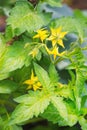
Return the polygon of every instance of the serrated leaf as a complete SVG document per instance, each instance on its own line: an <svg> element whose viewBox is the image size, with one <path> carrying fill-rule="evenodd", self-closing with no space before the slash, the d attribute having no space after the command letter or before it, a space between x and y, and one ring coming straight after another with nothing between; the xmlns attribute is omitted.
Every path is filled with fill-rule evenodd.
<svg viewBox="0 0 87 130"><path fill-rule="evenodd" d="M59 113L56 108L56 107L53 106L53 104L50 104L44 112L45 113L41 114L41 116L49 121L51 121L55 124L56 123L62 122L62 126L65 126L66 124L66 123L63 119L59 114Z"/></svg>
<svg viewBox="0 0 87 130"><path fill-rule="evenodd" d="M67 100L65 102L67 108L68 114L68 120L67 124L70 126L72 126L76 124L78 120L78 114L76 108L75 102L67 98Z"/></svg>
<svg viewBox="0 0 87 130"><path fill-rule="evenodd" d="M43 26L47 25L50 21L50 14L39 13L35 11L34 12L34 8L33 10L28 3L29 2L22 1L20 3L19 1L13 9L12 8L11 14L7 20L7 25L10 25L14 33L14 34L18 35L26 31L30 32L28 33L35 31L39 29Z"/></svg>
<svg viewBox="0 0 87 130"><path fill-rule="evenodd" d="M8 94L15 91L18 87L18 85L14 82L10 80L4 80L0 81L0 93L8 93Z"/></svg>
<svg viewBox="0 0 87 130"><path fill-rule="evenodd" d="M62 97L58 97L54 96L51 98L51 101L52 103L59 113L59 114L65 121L66 123L68 120L68 113L67 108L64 102Z"/></svg>
<svg viewBox="0 0 87 130"><path fill-rule="evenodd" d="M68 65L67 69L76 69L76 67L79 68L85 68L84 64L85 62L85 58L80 47L76 46L73 48L72 48L71 52L69 52L67 57L70 59L70 58L74 61L72 63Z"/></svg>
<svg viewBox="0 0 87 130"><path fill-rule="evenodd" d="M2 34L0 34L0 58L1 58L5 51L6 47L5 40Z"/></svg>
<svg viewBox="0 0 87 130"><path fill-rule="evenodd" d="M71 98L69 99L73 100L73 92L70 87L66 86L65 87L59 88L56 90L56 94L59 96L66 98Z"/></svg>
<svg viewBox="0 0 87 130"><path fill-rule="evenodd" d="M85 25L84 27L85 23L85 20L83 24L83 22L80 22L82 21L71 17L62 17L64 18L56 19L56 20L52 22L50 26L54 28L55 26L55 28L61 26L62 27L64 31L72 32L73 33L77 33L79 36L81 40L82 42L84 37L85 33L84 35L84 31Z"/></svg>
<svg viewBox="0 0 87 130"><path fill-rule="evenodd" d="M21 42L15 42L14 44L6 48L6 50L0 60L0 74L4 74L12 71L18 69L16 68L20 68L25 64L26 60L26 56L27 54L25 48L24 50L24 46L25 44Z"/></svg>
<svg viewBox="0 0 87 130"><path fill-rule="evenodd" d="M48 88L50 84L50 79L48 73L45 71L47 70L45 70L39 65L35 63L34 62L34 66L36 74L37 75L39 80L41 83L43 87Z"/></svg>
<svg viewBox="0 0 87 130"><path fill-rule="evenodd" d="M64 120L65 119L61 116L60 115L56 108L56 106L55 108L53 104L50 104L44 112L45 113L41 114L41 116L49 121L53 121L51 122L55 124L56 123L58 123L58 125L63 126L68 126L66 125L71 126L72 126L76 124L77 120L77 116L76 115L72 113L73 114L68 114L68 121Z"/></svg>
<svg viewBox="0 0 87 130"><path fill-rule="evenodd" d="M48 95L43 94L45 93L37 92L33 92L32 94L28 95L24 95L24 97L22 97L22 96L17 99L16 99L19 103L21 100L22 99L23 99L23 103L17 106L17 107L13 113L10 120L10 124L16 124L21 123L30 119L34 116L36 116L36 117L41 113L43 113L45 109L46 109L49 104L50 99L49 99Z"/></svg>
<svg viewBox="0 0 87 130"><path fill-rule="evenodd" d="M52 64L50 64L49 69L48 71L51 82L51 83L53 86L57 85L58 87L58 84L59 76L57 71L54 65Z"/></svg>
<svg viewBox="0 0 87 130"><path fill-rule="evenodd" d="M76 90L75 90L77 95L82 96L83 91L85 88L84 89L85 78L81 70L80 69L80 68L76 70Z"/></svg>
<svg viewBox="0 0 87 130"><path fill-rule="evenodd" d="M85 119L83 118L85 117L79 117L79 122L81 126L82 130L87 130L87 120Z"/></svg>
<svg viewBox="0 0 87 130"><path fill-rule="evenodd" d="M75 97L76 99L76 104L79 111L81 107L81 97L84 92L84 88L85 90L84 86L85 80L84 76L81 71L77 69L76 72L76 84L74 90Z"/></svg>
<svg viewBox="0 0 87 130"><path fill-rule="evenodd" d="M39 98L39 97L40 96L44 93L41 92L41 94L39 91L33 92L34 91L29 91L29 94L26 94L16 98L13 100L16 101L18 103L29 104L27 105L31 104L30 105L37 101ZM39 95L38 97L37 95L38 95Z"/></svg>

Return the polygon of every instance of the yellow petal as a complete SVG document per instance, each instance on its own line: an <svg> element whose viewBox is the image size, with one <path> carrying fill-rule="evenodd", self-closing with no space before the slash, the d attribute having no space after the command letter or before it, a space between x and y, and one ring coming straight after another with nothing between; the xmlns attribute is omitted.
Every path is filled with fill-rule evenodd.
<svg viewBox="0 0 87 130"><path fill-rule="evenodd" d="M40 88L41 87L36 84L33 85L33 89L35 92L38 88L39 90Z"/></svg>
<svg viewBox="0 0 87 130"><path fill-rule="evenodd" d="M57 34L60 34L62 29L61 25L60 28L59 26L56 30Z"/></svg>
<svg viewBox="0 0 87 130"><path fill-rule="evenodd" d="M40 38L43 43L43 39L44 41L46 39L48 35L45 34L40 37Z"/></svg>
<svg viewBox="0 0 87 130"><path fill-rule="evenodd" d="M37 34L32 38L40 38L40 39L43 43L43 39L44 41L48 36L48 31L43 29L41 29L37 31Z"/></svg>
<svg viewBox="0 0 87 130"><path fill-rule="evenodd" d="M39 38L39 34L35 34L37 35L33 36L33 38Z"/></svg>
<svg viewBox="0 0 87 130"><path fill-rule="evenodd" d="M24 84L32 84L30 79L25 81L24 80Z"/></svg>
<svg viewBox="0 0 87 130"><path fill-rule="evenodd" d="M53 36L57 34L56 33L55 29L51 28L51 33Z"/></svg>
<svg viewBox="0 0 87 130"><path fill-rule="evenodd" d="M40 87L41 87L41 83L39 82L37 82L37 86Z"/></svg>
<svg viewBox="0 0 87 130"><path fill-rule="evenodd" d="M63 38L67 33L68 32L61 32L59 38Z"/></svg>
<svg viewBox="0 0 87 130"><path fill-rule="evenodd" d="M65 48L62 40L60 38L58 41L58 44L64 48Z"/></svg>
<svg viewBox="0 0 87 130"><path fill-rule="evenodd" d="M58 56L58 47L55 46L52 52L52 54L54 55L54 59L55 61L57 54Z"/></svg>
<svg viewBox="0 0 87 130"><path fill-rule="evenodd" d="M54 47L56 45L57 41L55 38L53 41L52 39L52 46Z"/></svg>

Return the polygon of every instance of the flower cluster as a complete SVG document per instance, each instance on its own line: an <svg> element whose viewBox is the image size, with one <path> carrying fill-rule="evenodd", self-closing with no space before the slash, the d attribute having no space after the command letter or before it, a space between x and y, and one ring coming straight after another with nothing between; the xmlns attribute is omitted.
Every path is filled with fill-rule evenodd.
<svg viewBox="0 0 87 130"><path fill-rule="evenodd" d="M44 29L41 29L37 31L37 34L32 38L36 39L34 38L39 38L43 44L46 40L47 43L47 41L51 41L52 45L51 49L50 47L49 49L45 43L45 48L47 52L49 55L53 55L54 59L55 60L57 56L63 56L65 53L65 51L61 53L60 54L58 50L60 45L62 47L64 48L63 40L64 36L68 33L66 32L62 32L62 27L60 27L53 29L52 27L51 29L50 36L48 30Z"/></svg>
<svg viewBox="0 0 87 130"><path fill-rule="evenodd" d="M53 56L54 60L55 60L57 56L61 57L62 56L67 52L65 51L64 51L60 53L59 52L59 46L63 47L64 48L63 40L64 36L68 33L66 32L62 32L62 27L58 27L60 28L54 28L56 29L51 28L50 33L47 29L43 28L39 30L37 30L37 33L34 37L33 35L33 39L38 39L37 46L33 46L35 47L30 51L29 55L32 55L33 59L36 55L37 57L37 55L39 51L39 49L41 45L45 47L45 49L48 54ZM34 76L34 72L32 71L30 79L27 80L23 83L28 85L27 89L33 89L35 92L37 89L41 89L41 87L42 87L40 82L39 81L37 76ZM47 44L51 44L50 46L52 47L48 47ZM39 43L40 40L40 45Z"/></svg>

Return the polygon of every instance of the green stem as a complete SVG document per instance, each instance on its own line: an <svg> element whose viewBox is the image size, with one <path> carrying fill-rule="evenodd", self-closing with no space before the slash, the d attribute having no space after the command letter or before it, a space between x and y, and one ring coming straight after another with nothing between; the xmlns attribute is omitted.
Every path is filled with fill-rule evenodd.
<svg viewBox="0 0 87 130"><path fill-rule="evenodd" d="M54 63L56 66L56 64L64 59L63 57L59 57Z"/></svg>

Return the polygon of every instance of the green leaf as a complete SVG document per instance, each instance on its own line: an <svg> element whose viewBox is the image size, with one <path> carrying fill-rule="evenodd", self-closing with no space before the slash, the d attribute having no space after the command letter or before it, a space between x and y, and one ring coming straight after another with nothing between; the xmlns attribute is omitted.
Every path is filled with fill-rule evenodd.
<svg viewBox="0 0 87 130"><path fill-rule="evenodd" d="M81 106L83 114L86 115L87 111L87 95L86 95L82 97Z"/></svg>
<svg viewBox="0 0 87 130"><path fill-rule="evenodd" d="M28 54L27 53L25 49L24 48L25 43L20 42L16 42L12 45L7 47L6 50L0 60L0 74L4 74L12 71L22 67L26 62L26 59L28 58L26 58Z"/></svg>
<svg viewBox="0 0 87 130"><path fill-rule="evenodd" d="M67 124L70 126L72 126L76 124L78 120L78 114L76 108L75 101L73 101L67 98L67 100L65 102L67 108L68 114L68 120Z"/></svg>
<svg viewBox="0 0 87 130"><path fill-rule="evenodd" d="M41 83L43 87L48 88L50 85L50 79L48 73L39 65L35 63L34 62L34 66L36 74L37 75L39 80Z"/></svg>
<svg viewBox="0 0 87 130"><path fill-rule="evenodd" d="M9 71L8 73L0 73L0 80L2 80L8 78L10 75Z"/></svg>
<svg viewBox="0 0 87 130"><path fill-rule="evenodd" d="M25 67L27 66L24 66L20 69L18 69L12 72L11 74L15 82L19 82L22 83L23 86L23 82L27 79L28 79L31 74L31 66Z"/></svg>
<svg viewBox="0 0 87 130"><path fill-rule="evenodd" d="M70 17L63 17L59 19L54 20L56 21L51 22L51 25L50 26L54 28L55 27L56 28L60 26L62 26L63 30L66 31L73 33L77 33L78 34L80 39L81 39L82 42L84 37L85 33L84 35L84 31L85 25L84 27L85 22L84 20L84 24L82 21L81 23L81 20Z"/></svg>
<svg viewBox="0 0 87 130"><path fill-rule="evenodd" d="M39 29L43 26L46 26L50 21L50 16L52 15L45 13L47 14L41 13L39 13L35 11L34 10L29 4L28 2L22 1L21 2L17 2L16 6L13 8L9 17L7 20L7 25L10 25L14 33L14 34L19 35L24 32L26 31L31 32L35 31Z"/></svg>
<svg viewBox="0 0 87 130"><path fill-rule="evenodd" d="M50 64L48 72L49 72L49 75L51 82L52 85L55 86L57 85L58 87L58 84L59 76L57 71L54 65L52 64Z"/></svg>
<svg viewBox="0 0 87 130"><path fill-rule="evenodd" d="M23 130L21 126L13 125L11 126L4 126L3 130Z"/></svg>
<svg viewBox="0 0 87 130"><path fill-rule="evenodd" d="M85 87L84 89L85 80L84 76L80 70L81 69L77 69L76 72L76 84L74 90L75 97L76 99L76 104L79 111L81 107L81 97L84 92Z"/></svg>
<svg viewBox="0 0 87 130"><path fill-rule="evenodd" d="M4 120L6 119L2 119L0 116L0 130L23 130L21 126L13 125L9 125L8 123L8 119Z"/></svg>
<svg viewBox="0 0 87 130"><path fill-rule="evenodd" d="M72 63L66 68L71 70L72 69L80 68L79 69L84 71L85 69L86 71L86 66L84 65L86 60L83 53L81 48L76 45L75 44L76 44L78 43L74 43L74 45L75 46L71 49L70 50L67 56L69 59L73 59L71 61Z"/></svg>
<svg viewBox="0 0 87 130"><path fill-rule="evenodd" d="M81 126L82 130L87 130L87 120L85 119L83 118L85 117L79 117L79 122Z"/></svg>
<svg viewBox="0 0 87 130"><path fill-rule="evenodd" d="M64 85L66 86L64 86L60 88L59 86L56 90L56 95L66 98L71 98L69 99L73 100L73 93L72 89L68 86Z"/></svg>
<svg viewBox="0 0 87 130"><path fill-rule="evenodd" d="M2 57L5 51L6 47L5 40L2 34L0 34L0 59Z"/></svg>
<svg viewBox="0 0 87 130"><path fill-rule="evenodd" d="M60 115L60 114L57 109L56 106L55 108L53 104L50 104L44 112L44 113L41 114L41 116L49 121L51 121L55 124L56 123L58 123L58 125L63 126L68 126L66 125L71 126L72 126L76 124L77 120L77 116L76 115L72 113L68 114L68 120L67 121L61 116Z"/></svg>
<svg viewBox="0 0 87 130"><path fill-rule="evenodd" d="M18 87L18 85L14 82L10 80L4 80L0 81L0 93L9 93L7 94L14 92Z"/></svg>
<svg viewBox="0 0 87 130"><path fill-rule="evenodd" d="M8 41L12 40L12 39L14 35L14 33L11 27L12 26L7 26L5 30L5 38L7 43Z"/></svg>
<svg viewBox="0 0 87 130"><path fill-rule="evenodd" d="M68 112L65 104L62 97L58 97L54 96L51 98L51 103L52 103L59 113L59 114L65 121L66 123L68 120Z"/></svg>
<svg viewBox="0 0 87 130"><path fill-rule="evenodd" d="M75 90L77 95L82 96L83 92L85 88L84 89L85 78L81 70L80 69L80 68L76 70L76 89Z"/></svg>
<svg viewBox="0 0 87 130"><path fill-rule="evenodd" d="M19 104L13 113L10 120L10 124L16 124L21 123L30 119L34 117L32 116L36 116L36 117L41 113L43 113L45 109L46 109L49 104L50 98L48 97L49 96L41 92L37 91L38 92L32 92L31 94L25 95L22 97L22 96L16 99L14 99L18 102L22 102L23 103Z"/></svg>
<svg viewBox="0 0 87 130"><path fill-rule="evenodd" d="M3 121L0 115L0 129L3 130Z"/></svg>
<svg viewBox="0 0 87 130"><path fill-rule="evenodd" d="M61 125L64 126L66 125L66 123L63 119L59 114L59 113L56 108L56 106L55 108L53 104L50 104L44 112L44 113L41 114L41 116L49 121L52 121L55 125L55 123L59 123L59 125L61 121Z"/></svg>

